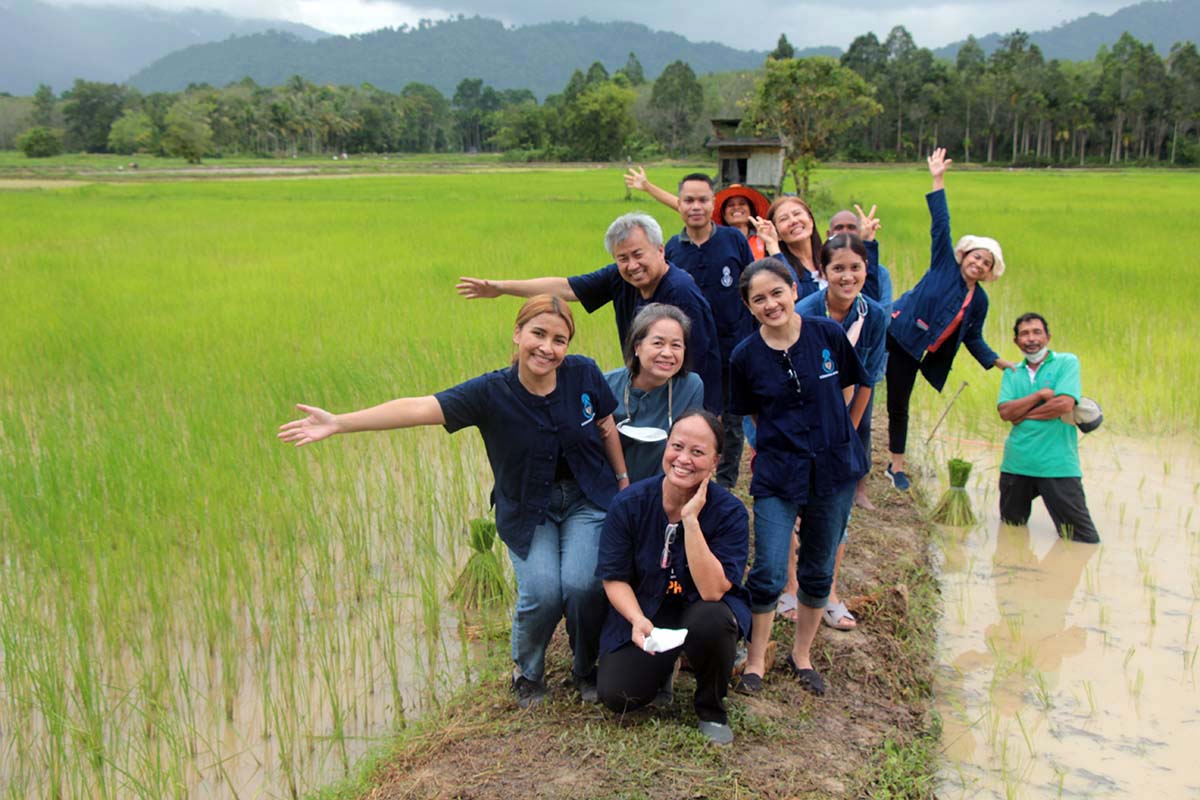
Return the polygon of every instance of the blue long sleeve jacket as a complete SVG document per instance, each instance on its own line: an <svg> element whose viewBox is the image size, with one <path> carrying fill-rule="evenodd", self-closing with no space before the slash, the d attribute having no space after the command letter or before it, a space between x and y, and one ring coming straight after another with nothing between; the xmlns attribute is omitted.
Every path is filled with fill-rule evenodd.
<svg viewBox="0 0 1200 800"><path fill-rule="evenodd" d="M968 289L955 256L950 233L950 217L943 189L925 195L931 218L931 265L917 284L894 301L892 322L888 335L914 359L921 360L928 348L954 320L966 297ZM989 301L982 284L977 284L971 301L955 334L940 347L935 357L925 358L921 365L922 374L939 393L944 386L959 346L965 344L968 350L985 369L990 368L999 356L984 340L982 331L987 314Z"/></svg>

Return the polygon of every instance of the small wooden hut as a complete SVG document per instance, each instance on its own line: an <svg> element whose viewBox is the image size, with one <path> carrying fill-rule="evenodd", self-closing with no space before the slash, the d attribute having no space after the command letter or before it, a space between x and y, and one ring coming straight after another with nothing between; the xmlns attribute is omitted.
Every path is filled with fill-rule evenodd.
<svg viewBox="0 0 1200 800"><path fill-rule="evenodd" d="M718 189L737 183L755 188L772 199L781 189L784 173L784 146L778 138L763 138L739 136L737 132L742 118L712 118L713 135L705 142L707 148L717 151L718 169L716 178Z"/></svg>

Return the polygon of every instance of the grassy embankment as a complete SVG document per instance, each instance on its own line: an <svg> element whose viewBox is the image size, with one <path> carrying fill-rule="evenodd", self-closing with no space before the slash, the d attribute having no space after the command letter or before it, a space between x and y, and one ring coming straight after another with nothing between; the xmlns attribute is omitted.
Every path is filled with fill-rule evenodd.
<svg viewBox="0 0 1200 800"><path fill-rule="evenodd" d="M238 782L236 760L255 748L267 784L303 792L341 773L407 711L428 709L474 662L445 643L444 594L466 553L463 521L484 511L490 480L478 441L433 430L342 440L297 453L276 445L271 432L298 399L344 410L402 394L423 394L505 362L515 300L467 305L450 288L460 273L513 277L580 272L603 264L602 229L626 205L617 169L469 175L411 175L375 181L161 183L0 192L0 302L8 311L0 369L0 523L6 532L0 624L8 731L0 768L12 797L45 785L69 794L162 796ZM993 289L987 336L998 349L1015 314L1036 307L1051 319L1056 345L1082 355L1087 389L1104 401L1110 424L1170 431L1196 430L1198 376L1181 332L1190 330L1187 257L1200 235L1184 216L1199 179L1195 174L982 173L949 177L955 231L993 234L1005 245L1010 271ZM885 257L899 287L910 285L924 265L927 238L921 170L859 170L823 173L830 203L880 203ZM650 731L696 749L684 726L623 726L563 707L595 743L633 752ZM995 373L982 373L964 356L949 383L972 382L953 412L959 425L994 426ZM919 698L924 679L890 681L896 658L848 660L834 681L881 682L887 702ZM744 741L765 744L803 735L805 723L742 709L735 718ZM618 361L610 316L585 318L574 348L609 365ZM902 751L863 743L876 756L847 774L851 791L883 761L904 760L911 722L895 726ZM889 629L886 605L863 633L902 639L912 622ZM910 579L889 572L853 582L848 590L861 593ZM492 680L478 697L491 691L497 726L514 721ZM917 401L926 417L944 401L926 390ZM671 232L672 215L645 202ZM920 617L915 630L931 640L933 627ZM831 764L850 753L833 741ZM758 774L746 763L730 774Z"/></svg>

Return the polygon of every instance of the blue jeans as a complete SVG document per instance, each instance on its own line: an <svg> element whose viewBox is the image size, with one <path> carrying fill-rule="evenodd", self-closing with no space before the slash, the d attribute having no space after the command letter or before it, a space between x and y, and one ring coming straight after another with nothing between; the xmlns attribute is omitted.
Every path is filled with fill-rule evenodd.
<svg viewBox="0 0 1200 800"><path fill-rule="evenodd" d="M845 531L853 501L856 481L850 481L838 487L831 496L817 497L811 486L807 503L793 503L774 496L754 498L754 559L746 584L751 596L751 611L757 614L774 610L785 583L791 535L797 517L802 518L799 534L800 544L797 561L798 603L811 608L823 608L826 604L832 583L837 547Z"/></svg>
<svg viewBox="0 0 1200 800"><path fill-rule="evenodd" d="M546 519L535 528L527 557L523 560L510 550L510 557L516 574L518 592L511 633L512 658L524 677L535 682L543 681L546 648L560 619L565 615L567 632L574 655L574 674L580 677L589 675L597 663L600 631L608 608L601 581L595 576L599 539L606 512L588 501L575 481L554 483Z"/></svg>

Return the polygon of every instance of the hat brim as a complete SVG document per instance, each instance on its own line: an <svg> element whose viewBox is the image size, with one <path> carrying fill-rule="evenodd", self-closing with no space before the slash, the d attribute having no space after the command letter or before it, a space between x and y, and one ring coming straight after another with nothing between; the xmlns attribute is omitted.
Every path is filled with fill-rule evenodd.
<svg viewBox="0 0 1200 800"><path fill-rule="evenodd" d="M714 210L711 218L716 224L724 225L723 214L723 207L728 200L733 197L742 197L748 200L752 207L754 215L760 217L765 217L771 202L761 193L754 189L736 183L718 192L714 198Z"/></svg>

